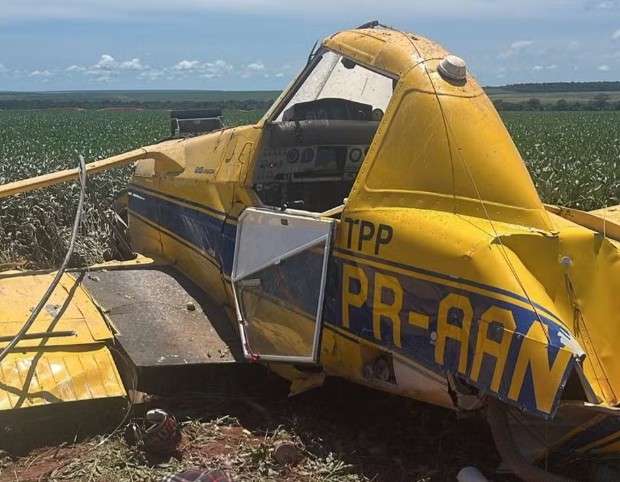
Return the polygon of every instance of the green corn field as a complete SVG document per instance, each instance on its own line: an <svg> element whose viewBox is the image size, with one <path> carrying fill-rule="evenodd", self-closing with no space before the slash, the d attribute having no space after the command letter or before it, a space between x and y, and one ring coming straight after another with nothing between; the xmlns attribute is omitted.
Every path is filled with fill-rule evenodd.
<svg viewBox="0 0 620 482"><path fill-rule="evenodd" d="M504 120L525 160L544 202L588 210L620 203L620 112L505 112ZM67 111L43 110L39 111L0 111L0 184L74 166L80 153L89 162L154 142L169 135L168 113L161 111L99 111L85 110ZM0 200L0 266L47 267L55 266L64 255L79 191L75 184L68 184ZM79 242L72 261L74 265L83 265L111 258L114 254L111 231L112 203L116 195L124 189L132 168L111 170L89 179L87 206ZM224 111L228 126L254 122L262 113L257 111Z"/></svg>

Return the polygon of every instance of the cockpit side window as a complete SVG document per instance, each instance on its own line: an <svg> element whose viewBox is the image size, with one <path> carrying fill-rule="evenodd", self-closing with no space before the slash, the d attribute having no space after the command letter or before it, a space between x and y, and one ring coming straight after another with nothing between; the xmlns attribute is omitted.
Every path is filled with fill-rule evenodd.
<svg viewBox="0 0 620 482"><path fill-rule="evenodd" d="M390 100L397 80L393 78L367 68L335 52L324 50L318 53L310 68L306 70L286 99L274 112L266 126L265 139L254 170L253 183L256 192L265 205L280 207L291 207L317 212L327 211L342 204L348 195Z"/></svg>

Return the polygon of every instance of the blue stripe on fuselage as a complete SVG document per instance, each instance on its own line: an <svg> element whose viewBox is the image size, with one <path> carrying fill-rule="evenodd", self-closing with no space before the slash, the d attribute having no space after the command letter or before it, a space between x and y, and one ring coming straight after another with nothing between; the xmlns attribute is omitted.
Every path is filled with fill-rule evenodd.
<svg viewBox="0 0 620 482"><path fill-rule="evenodd" d="M450 292L466 296L471 302L474 312L472 328L468 343L470 347L467 366L470 371L476 341L477 325L480 315L491 306L498 306L510 310L515 319L518 333L526 333L532 323L544 323L550 338L547 350L550 365L555 360L558 348L570 334L552 319L542 316L529 309L469 290L467 279L459 289L437 281L430 281L390 270L388 260L376 259L370 260L386 266L382 268L373 267L360 253L345 252L353 261L331 255L325 296L324 315L325 320L371 342L396 351L438 373L457 373L460 346L452 340L447 341L443 366L435 362L435 346L431 336L437 329L437 306ZM219 264L224 274L231 276L237 225L225 222L225 213L218 214L208 207L191 207L160 193L153 195L141 189L130 190L129 209L171 232L188 243L213 256ZM351 323L348 328L343 326L342 319L343 267L347 264L355 265L366 272L371 290L377 273L388 274L398 280L404 294L404 303L401 310L400 347L393 345L393 328L389 319L381 321L379 337L373 330L373 293L369 290L367 302L359 308L349 306ZM505 401L516 360L523 340L515 336L510 345L505 370L498 396ZM516 404L530 411L547 416L536 407L531 369L527 373ZM483 390L489 390L495 361L485 355L478 380L472 380L466 373L464 377ZM283 268L281 274L288 278L285 283L294 288L288 300L278 290L268 293L286 303L303 298L296 288L300 274ZM425 331L408 323L407 314L413 311L430 316L429 328ZM518 295L502 291L504 295L520 300ZM569 373L567 369L561 383L562 387ZM406 265L399 265L398 269L407 269ZM412 266L412 274L418 271ZM461 284L461 279L452 281Z"/></svg>
<svg viewBox="0 0 620 482"><path fill-rule="evenodd" d="M537 314L532 310L478 293L368 265L360 257L354 260L332 257L325 297L324 314L326 320L371 342L377 343L412 360L437 373L449 373L456 374L482 390L493 393L500 399L527 409L532 412L548 417L547 413L538 408L535 394L534 383L540 384L541 380L534 381L531 367L528 368L516 400L509 400L508 395L519 355L525 338L522 334L528 333L533 324L542 323L549 339L545 346L550 367L554 365L559 350L570 335L564 328L551 319ZM441 331L438 327L438 305L451 294L460 295L470 303L472 308L471 325L466 342L462 345L461 341L451 338L445 341L445 353L441 363L436 362L436 350L437 336ZM478 342L479 327L486 327L497 342L508 336L510 340L499 388L496 392L490 389L497 360L493 356L483 355L479 375L474 379L471 374L474 357L480 349ZM488 325L481 324L482 315L493 307L503 309L511 314L516 326L514 334L502 330L495 320L486 320ZM345 286L343 271L345 266L353 266L364 274L363 289L359 278L354 278L355 286ZM463 326L464 310L455 305L447 314L449 325ZM384 305L397 306L396 313L389 316L379 316L379 329L375 325L379 310L374 304L378 299ZM350 292L355 294L366 293L362 304L358 307L350 303L344 304L345 294ZM428 317L428 325L425 329L408 321L411 313ZM378 292L375 278L380 275L395 281L390 287ZM562 372L557 394L562 390L572 367L571 361ZM463 349L467 355L466 372L459 373L459 360ZM348 327L343 324L343 309L348 311ZM390 316L396 316L399 324L396 328ZM558 400L556 395L551 414L556 410Z"/></svg>
<svg viewBox="0 0 620 482"><path fill-rule="evenodd" d="M164 198L164 194L155 196L141 189L129 189L129 209L137 213L152 222L168 230L216 259L225 274L230 275L232 268L236 231L236 227L213 214L208 214L198 209L183 205L171 199Z"/></svg>

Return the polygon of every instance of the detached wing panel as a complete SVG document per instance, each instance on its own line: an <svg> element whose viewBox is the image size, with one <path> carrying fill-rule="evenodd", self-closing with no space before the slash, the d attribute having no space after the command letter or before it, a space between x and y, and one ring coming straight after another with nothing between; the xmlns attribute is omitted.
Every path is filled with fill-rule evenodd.
<svg viewBox="0 0 620 482"><path fill-rule="evenodd" d="M107 345L113 338L113 333L93 301L75 278L65 273L52 296L28 332L27 336L0 364L0 411L35 406L55 404L62 402L124 397L126 393L116 366ZM40 274L0 273L0 350L4 347L19 330L53 278L53 274Z"/></svg>

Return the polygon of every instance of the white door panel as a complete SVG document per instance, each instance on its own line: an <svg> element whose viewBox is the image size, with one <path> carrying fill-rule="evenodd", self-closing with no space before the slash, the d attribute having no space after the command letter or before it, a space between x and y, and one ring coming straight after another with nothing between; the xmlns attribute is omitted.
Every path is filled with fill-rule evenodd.
<svg viewBox="0 0 620 482"><path fill-rule="evenodd" d="M247 358L312 363L317 361L326 273L334 220L320 218L295 211L294 213L255 208L247 208L239 219L232 276L237 312L245 354Z"/></svg>

